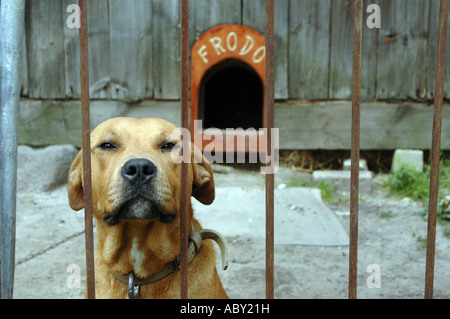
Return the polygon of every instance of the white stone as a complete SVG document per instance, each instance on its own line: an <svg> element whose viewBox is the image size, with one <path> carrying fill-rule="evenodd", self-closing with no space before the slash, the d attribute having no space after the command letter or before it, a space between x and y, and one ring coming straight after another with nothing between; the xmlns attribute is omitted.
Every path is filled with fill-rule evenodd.
<svg viewBox="0 0 450 319"><path fill-rule="evenodd" d="M394 152L393 162L392 160L391 172L397 172L402 166L408 166L412 168L418 172L423 172L423 151L419 150L409 150L399 149Z"/></svg>
<svg viewBox="0 0 450 319"><path fill-rule="evenodd" d="M67 178L70 166L78 151L73 145L55 145L40 149L35 149L21 144L18 148L17 177L17 187L19 192L39 192L52 190L67 183Z"/></svg>
<svg viewBox="0 0 450 319"><path fill-rule="evenodd" d="M367 161L364 159L360 159L359 162L359 167L360 171L366 171L368 170ZM351 159L345 159L343 165L343 170L346 171L350 171L351 169Z"/></svg>

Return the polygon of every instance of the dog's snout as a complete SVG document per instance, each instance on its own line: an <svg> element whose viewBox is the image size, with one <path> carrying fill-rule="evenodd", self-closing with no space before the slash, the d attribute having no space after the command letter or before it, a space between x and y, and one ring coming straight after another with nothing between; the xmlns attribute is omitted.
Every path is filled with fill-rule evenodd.
<svg viewBox="0 0 450 319"><path fill-rule="evenodd" d="M133 183L138 183L136 182L144 183L148 182L155 176L157 171L157 167L150 161L146 159L140 158L136 158L138 159L133 159L126 162L122 168L121 172L123 177L127 180Z"/></svg>

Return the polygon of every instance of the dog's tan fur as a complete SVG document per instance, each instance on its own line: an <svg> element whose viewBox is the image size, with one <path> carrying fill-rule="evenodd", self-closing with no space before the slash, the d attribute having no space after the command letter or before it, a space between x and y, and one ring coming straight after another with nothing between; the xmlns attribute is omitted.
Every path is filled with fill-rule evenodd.
<svg viewBox="0 0 450 319"><path fill-rule="evenodd" d="M169 142L178 143L181 138L181 134L174 138L173 133L176 128L172 123L159 119L114 118L101 124L91 133L91 150L93 213L96 221L98 242L95 253L96 298L127 298L127 285L112 276L109 270L122 275L126 275L133 271L137 277L144 278L162 269L165 264L175 259L180 254L180 165L172 160L170 152L162 150L162 145ZM134 158L145 158L154 163L159 171L152 182L155 186L152 196L159 203L162 212L178 212L173 222L164 223L157 219L123 219L116 225L108 225L103 218L104 214L115 215L123 203L124 181L120 173L121 169L126 162ZM215 264L215 251L212 243L206 239L189 266L188 277L188 298L227 298L218 275ZM192 144L192 159L189 165L189 194L205 204L210 204L214 199L214 183L212 171L208 162ZM176 271L167 277L155 283L141 286L140 298L180 298L180 271ZM80 151L71 166L68 178L68 195L71 208L75 210L84 208L83 192L82 151ZM193 216L193 210L189 201L189 226L192 222L196 230L202 229L199 223ZM116 145L116 149L110 150L101 147L105 143ZM195 163L194 156L201 159L201 163Z"/></svg>

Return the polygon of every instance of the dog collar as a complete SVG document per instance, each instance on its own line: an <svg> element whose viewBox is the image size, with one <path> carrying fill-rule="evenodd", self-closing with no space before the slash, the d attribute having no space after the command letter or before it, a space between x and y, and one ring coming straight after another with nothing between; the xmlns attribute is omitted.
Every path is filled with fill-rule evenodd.
<svg viewBox="0 0 450 319"><path fill-rule="evenodd" d="M109 270L112 276L122 282L128 284L128 295L130 299L136 299L139 297L140 287L142 285L150 284L158 281L166 277L181 268L180 261L180 254L173 261L169 262L159 271L145 278L141 278L135 277L134 272L131 272L127 275L121 275ZM203 240L210 239L216 241L220 248L222 259L222 269L225 270L228 268L228 247L225 239L221 234L216 231L208 229L203 229L196 232L192 226L189 236L188 255L188 264L190 264L194 258L196 253L200 250Z"/></svg>

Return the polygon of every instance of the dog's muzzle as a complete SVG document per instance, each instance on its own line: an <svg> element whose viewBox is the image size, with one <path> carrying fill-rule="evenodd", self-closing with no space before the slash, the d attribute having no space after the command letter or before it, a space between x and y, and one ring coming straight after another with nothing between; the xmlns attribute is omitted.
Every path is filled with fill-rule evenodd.
<svg viewBox="0 0 450 319"><path fill-rule="evenodd" d="M153 190L155 186L153 182L155 176L157 175L158 169L150 160L142 158L136 158L128 161L124 164L121 170L121 174L125 182L124 198L126 199L119 209L117 213L111 214L104 214L103 218L106 223L111 226L119 224L121 219L127 220L140 219L157 219L164 223L170 223L176 218L177 212L164 212L154 198Z"/></svg>

